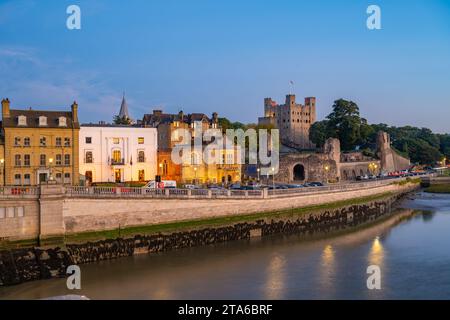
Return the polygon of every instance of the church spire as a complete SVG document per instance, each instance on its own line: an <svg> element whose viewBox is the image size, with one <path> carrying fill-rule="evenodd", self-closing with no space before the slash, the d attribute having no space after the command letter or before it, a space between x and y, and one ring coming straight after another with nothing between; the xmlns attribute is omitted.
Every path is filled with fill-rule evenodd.
<svg viewBox="0 0 450 320"><path fill-rule="evenodd" d="M120 109L119 116L121 118L126 118L131 119L130 114L129 116L128 106L125 97L125 93L123 93L123 97Z"/></svg>

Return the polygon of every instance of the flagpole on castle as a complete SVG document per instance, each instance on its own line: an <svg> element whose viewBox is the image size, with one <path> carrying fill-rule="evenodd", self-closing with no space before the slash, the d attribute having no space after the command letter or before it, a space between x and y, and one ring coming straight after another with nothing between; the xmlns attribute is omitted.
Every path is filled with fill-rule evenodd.
<svg viewBox="0 0 450 320"><path fill-rule="evenodd" d="M292 95L294 82L291 80L289 81L290 87L290 89L289 94Z"/></svg>

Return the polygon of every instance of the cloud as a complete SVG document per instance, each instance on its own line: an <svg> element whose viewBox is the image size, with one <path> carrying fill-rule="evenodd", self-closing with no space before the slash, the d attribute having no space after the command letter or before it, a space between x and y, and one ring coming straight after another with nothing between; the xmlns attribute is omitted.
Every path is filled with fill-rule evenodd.
<svg viewBox="0 0 450 320"><path fill-rule="evenodd" d="M0 46L0 73L8 75L9 81L0 81L0 96L10 98L13 108L25 108L32 107L46 109L67 109L75 99L79 105L80 119L84 122L88 122L102 120L111 121L114 114L118 113L120 105L121 94L112 90L103 76L93 71L84 70L74 66L70 59L47 62L38 51L32 48L21 48L9 46Z"/></svg>

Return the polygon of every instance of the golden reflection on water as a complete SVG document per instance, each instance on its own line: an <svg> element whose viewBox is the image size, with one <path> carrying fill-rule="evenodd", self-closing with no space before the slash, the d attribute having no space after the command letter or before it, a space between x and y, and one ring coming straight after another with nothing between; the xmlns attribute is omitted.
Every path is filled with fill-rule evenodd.
<svg viewBox="0 0 450 320"><path fill-rule="evenodd" d="M378 265L380 268L383 264L384 260L384 249L382 244L378 236L373 240L372 245L369 254L368 258L369 262L369 265Z"/></svg>
<svg viewBox="0 0 450 320"><path fill-rule="evenodd" d="M286 272L285 268L286 264L286 258L282 255L276 254L271 257L269 264L266 271L267 275L267 278L264 290L265 292L266 299L283 299L284 294L285 290L285 282Z"/></svg>
<svg viewBox="0 0 450 320"><path fill-rule="evenodd" d="M320 261L321 267L320 265L319 281L320 287L323 292L331 293L334 286L335 278L334 276L336 272L335 268L336 266L336 258L335 256L336 254L333 246L328 244L324 248L322 252Z"/></svg>

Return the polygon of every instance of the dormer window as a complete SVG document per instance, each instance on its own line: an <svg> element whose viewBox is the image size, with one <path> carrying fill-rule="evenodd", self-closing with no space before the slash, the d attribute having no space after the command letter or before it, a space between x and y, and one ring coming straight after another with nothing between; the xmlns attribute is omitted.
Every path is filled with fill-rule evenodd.
<svg viewBox="0 0 450 320"><path fill-rule="evenodd" d="M18 126L27 126L27 121L26 116L22 115L21 115L19 116L18 117Z"/></svg>
<svg viewBox="0 0 450 320"><path fill-rule="evenodd" d="M40 116L39 119L39 126L47 126L47 117L43 116Z"/></svg>
<svg viewBox="0 0 450 320"><path fill-rule="evenodd" d="M62 117L59 117L58 121L58 125L61 127L65 127L67 126L67 122L66 117L60 116Z"/></svg>

